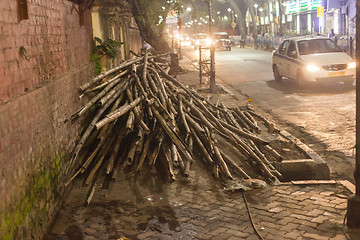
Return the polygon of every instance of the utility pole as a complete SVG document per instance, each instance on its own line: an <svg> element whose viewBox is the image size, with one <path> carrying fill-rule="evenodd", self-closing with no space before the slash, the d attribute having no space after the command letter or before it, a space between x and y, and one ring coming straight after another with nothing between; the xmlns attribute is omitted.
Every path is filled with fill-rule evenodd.
<svg viewBox="0 0 360 240"><path fill-rule="evenodd" d="M208 0L209 18L209 27L211 43L210 48L210 91L211 93L215 93L217 92L215 80L215 46L213 42L214 40L213 18L212 1L213 0Z"/></svg>
<svg viewBox="0 0 360 240"><path fill-rule="evenodd" d="M178 53L179 59L182 59L181 48L181 33L182 21L180 17L180 9L178 9L177 14L177 18L178 34L179 35L178 42Z"/></svg>
<svg viewBox="0 0 360 240"><path fill-rule="evenodd" d="M356 190L355 194L351 196L348 200L347 213L346 215L347 219L347 227L351 229L355 229L360 230L360 66L357 59L360 55L360 18L358 15L356 18L356 51L355 60L357 61L356 70L356 143L355 168L354 175ZM356 11L360 13L360 4L357 0Z"/></svg>

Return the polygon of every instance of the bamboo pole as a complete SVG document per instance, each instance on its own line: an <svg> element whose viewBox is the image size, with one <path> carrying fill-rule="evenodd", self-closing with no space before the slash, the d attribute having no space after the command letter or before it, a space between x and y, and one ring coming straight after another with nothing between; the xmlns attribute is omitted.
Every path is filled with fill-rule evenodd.
<svg viewBox="0 0 360 240"><path fill-rule="evenodd" d="M83 92L89 88L93 84L97 82L105 77L122 69L142 60L143 58L144 57L139 57L137 58L131 59L122 63L117 67L109 70L108 71L101 74L96 77L91 81L85 84L79 88L79 91Z"/></svg>
<svg viewBox="0 0 360 240"><path fill-rule="evenodd" d="M141 97L139 97L132 102L128 104L125 104L117 110L105 116L102 120L95 124L96 129L99 129L105 125L115 120L129 111L142 101L144 99Z"/></svg>

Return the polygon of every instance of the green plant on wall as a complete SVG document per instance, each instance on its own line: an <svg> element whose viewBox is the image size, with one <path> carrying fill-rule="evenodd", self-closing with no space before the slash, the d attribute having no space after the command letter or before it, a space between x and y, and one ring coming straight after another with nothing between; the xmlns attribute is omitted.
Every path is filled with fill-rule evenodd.
<svg viewBox="0 0 360 240"><path fill-rule="evenodd" d="M91 55L90 60L96 64L94 71L96 75L100 74L102 70L101 60L104 56L108 56L109 57L114 58L117 56L118 52L117 48L121 45L125 43L124 42L120 42L113 40L109 38L105 41L102 41L100 38L96 37L93 39L98 43L95 47L94 53Z"/></svg>

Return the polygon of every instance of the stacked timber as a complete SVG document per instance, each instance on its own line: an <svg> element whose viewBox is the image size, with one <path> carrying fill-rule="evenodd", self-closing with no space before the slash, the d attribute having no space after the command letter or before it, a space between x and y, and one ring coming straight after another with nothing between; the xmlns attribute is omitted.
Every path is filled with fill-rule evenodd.
<svg viewBox="0 0 360 240"><path fill-rule="evenodd" d="M281 177L265 155L271 154L272 158L281 161L281 156L256 134L261 131L257 121L260 116L251 111L246 111L239 108L229 109L223 104L219 103L213 104L206 100L194 90L189 88L168 74L167 65L156 61L160 56L153 56L146 53L123 63L119 66L99 75L90 82L79 88L84 95L90 96L89 101L71 117L72 121L82 118L88 120L85 128L71 155L67 171L71 170L73 165L80 164L66 185L82 173L85 182L92 190L87 198L89 202L100 180L104 176L115 177L119 169L126 168L138 173L148 166L155 166L159 161L166 167L168 176L171 181L175 181L177 172L188 177L191 164L195 162L203 164L209 168L215 177L224 181L234 179L251 179L250 174L243 169L239 161L244 161L262 175L263 179L268 182L272 182ZM243 158L239 159L231 158L219 145L219 139L224 139L236 149Z"/></svg>

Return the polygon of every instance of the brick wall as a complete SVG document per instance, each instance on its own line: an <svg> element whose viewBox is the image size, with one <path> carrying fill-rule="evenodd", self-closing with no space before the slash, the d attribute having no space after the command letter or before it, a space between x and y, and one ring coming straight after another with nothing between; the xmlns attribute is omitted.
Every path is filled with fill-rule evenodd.
<svg viewBox="0 0 360 240"><path fill-rule="evenodd" d="M92 77L93 64L89 62L90 52L91 33L90 14L86 14L86 26L80 26L78 14L72 8L73 4L66 0L27 0L29 19L18 21L17 0L0 0L0 239L40 239L59 202L59 197L63 192L63 183L66 178L62 173L70 152L78 135L81 126L63 122L82 105L78 97L77 88Z"/></svg>

